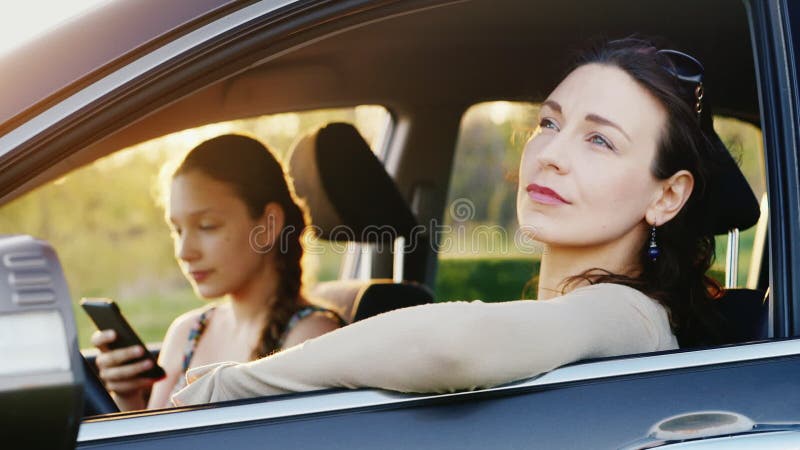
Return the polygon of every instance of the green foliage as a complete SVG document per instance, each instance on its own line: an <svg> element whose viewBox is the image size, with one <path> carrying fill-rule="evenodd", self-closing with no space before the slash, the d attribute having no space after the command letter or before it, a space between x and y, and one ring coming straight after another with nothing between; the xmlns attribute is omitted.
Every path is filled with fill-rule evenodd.
<svg viewBox="0 0 800 450"><path fill-rule="evenodd" d="M493 302L513 300L524 298L535 298L535 292L529 293L526 285L538 271L539 265L538 259L528 258L502 258L476 257L474 258L443 258L439 260L435 290L435 300L440 301L469 300L481 299L485 302ZM724 270L710 270L709 275L720 283L724 283Z"/></svg>
<svg viewBox="0 0 800 450"><path fill-rule="evenodd" d="M448 193L448 206L459 199L469 199L475 207L474 214L471 219L478 222L513 228L516 223L516 196L518 169L523 147L535 125L539 107L533 104L505 102L492 102L476 105L469 109L462 120ZM453 224L453 218L445 213L444 224Z"/></svg>
<svg viewBox="0 0 800 450"><path fill-rule="evenodd" d="M539 259L527 258L498 258L476 257L474 258L443 258L439 260L438 265L435 289L435 297L437 301L470 300L480 299L486 302L506 301L520 299L526 284L538 271Z"/></svg>

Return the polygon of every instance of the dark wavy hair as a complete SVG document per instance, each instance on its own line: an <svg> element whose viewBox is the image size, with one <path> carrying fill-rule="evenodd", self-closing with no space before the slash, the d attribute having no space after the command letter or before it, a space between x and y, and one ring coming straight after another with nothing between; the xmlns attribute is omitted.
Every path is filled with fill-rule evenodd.
<svg viewBox="0 0 800 450"><path fill-rule="evenodd" d="M667 116L650 171L655 178L664 180L680 170L687 170L694 176L694 188L687 202L675 217L657 228L657 238L660 254L654 262L648 256L648 239L643 240L640 251L640 273L631 276L612 273L599 268L591 269L566 279L561 284L562 291L579 282L599 283L606 282L624 285L637 289L662 304L668 312L672 328L681 346L713 345L723 339L721 332L722 320L711 303L721 295L722 289L716 281L706 275L714 259L715 242L713 232L708 231L704 214L709 201L706 194L713 157L713 148L711 140L698 119L692 92L666 68L673 63L649 41L637 37L604 42L596 45L581 54L572 69L589 64L613 66L624 71L651 94L665 109Z"/></svg>
<svg viewBox="0 0 800 450"><path fill-rule="evenodd" d="M263 215L265 206L269 203L278 203L284 212L284 225L277 242L287 244L274 246L271 251L275 251L279 281L276 296L268 315L269 319L262 332L262 336L257 347L252 350L252 359L263 357L278 350L280 341L293 314L306 305L301 296L302 272L301 260L303 253L300 238L307 222L305 212L297 199L282 167L275 156L265 146L255 139L241 135L230 134L219 136L206 141L191 150L173 174L172 178L188 172L199 171L216 180L230 185L246 205L252 218L256 219Z"/></svg>

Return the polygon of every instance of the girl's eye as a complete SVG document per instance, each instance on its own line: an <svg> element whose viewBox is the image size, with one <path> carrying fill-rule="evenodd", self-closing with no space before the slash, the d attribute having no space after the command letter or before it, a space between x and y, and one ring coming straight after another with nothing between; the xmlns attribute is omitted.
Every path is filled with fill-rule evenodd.
<svg viewBox="0 0 800 450"><path fill-rule="evenodd" d="M614 148L610 141L607 140L607 139L600 135L594 134L589 138L589 142L593 144L602 146L611 150L614 150Z"/></svg>
<svg viewBox="0 0 800 450"><path fill-rule="evenodd" d="M539 127L543 129L550 129L558 131L559 129L556 123L552 120L548 118L543 118L539 123Z"/></svg>
<svg viewBox="0 0 800 450"><path fill-rule="evenodd" d="M199 227L200 230L206 231L210 231L215 229L218 228L218 225L214 224L201 224Z"/></svg>

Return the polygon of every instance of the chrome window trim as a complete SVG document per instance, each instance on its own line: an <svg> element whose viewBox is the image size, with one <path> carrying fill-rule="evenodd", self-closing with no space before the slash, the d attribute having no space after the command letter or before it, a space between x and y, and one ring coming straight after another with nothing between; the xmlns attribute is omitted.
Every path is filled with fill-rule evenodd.
<svg viewBox="0 0 800 450"><path fill-rule="evenodd" d="M800 434L796 431L777 431L754 434L719 437L707 439L663 445L654 448L689 450L693 449L700 450L734 450L739 449L743 450L747 449L772 450L783 450L800 446Z"/></svg>
<svg viewBox="0 0 800 450"><path fill-rule="evenodd" d="M159 413L148 412L134 417L98 419L82 423L78 436L78 442L84 443L102 439L132 436L254 421L385 405L400 404L427 399L457 397L471 395L476 392L499 392L531 387L653 372L759 360L800 354L800 339L783 341L757 343L729 347L591 362L560 368L540 376L498 387L474 391L435 395L427 394L415 395L368 389L349 391L330 391L293 398L282 398L255 403L194 410Z"/></svg>
<svg viewBox="0 0 800 450"><path fill-rule="evenodd" d="M263 15L296 2L298 0L263 0L252 5L245 7L176 39L102 78L29 120L0 138L0 159L15 148L32 139L43 130L48 129L65 118L102 97L114 89L139 77L155 69L167 61L177 57L204 42L221 35Z"/></svg>

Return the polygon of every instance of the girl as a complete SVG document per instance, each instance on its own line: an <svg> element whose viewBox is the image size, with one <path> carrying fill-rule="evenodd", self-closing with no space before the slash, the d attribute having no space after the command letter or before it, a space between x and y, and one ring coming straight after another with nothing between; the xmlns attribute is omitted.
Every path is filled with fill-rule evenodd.
<svg viewBox="0 0 800 450"><path fill-rule="evenodd" d="M96 360L99 373L121 410L165 407L171 394L185 385L184 372L192 367L223 361L248 361L263 357L339 327L343 323L335 312L309 304L301 295L301 265L302 249L299 238L305 224L304 215L287 184L283 170L274 156L256 140L240 135L223 135L204 142L190 152L172 175L166 214L173 232L176 259L197 294L204 298L225 297L225 301L191 311L175 319L165 335L158 362L166 371L166 377L159 381L137 376L151 366L149 361L132 364L125 363L147 350L137 346L111 351L106 346L115 339L113 330L98 331L92 337L92 343L102 351Z"/></svg>

